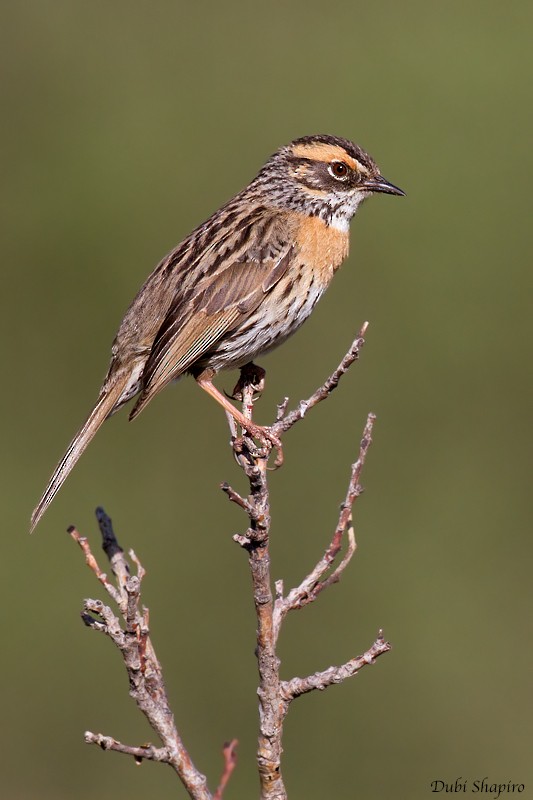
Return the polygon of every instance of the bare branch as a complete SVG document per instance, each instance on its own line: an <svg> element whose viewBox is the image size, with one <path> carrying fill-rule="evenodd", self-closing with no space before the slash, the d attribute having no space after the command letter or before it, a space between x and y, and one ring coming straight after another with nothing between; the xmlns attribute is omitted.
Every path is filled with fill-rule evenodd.
<svg viewBox="0 0 533 800"><path fill-rule="evenodd" d="M107 579L107 574L102 571L90 548L87 538L82 536L77 530L75 526L70 526L67 531L73 540L77 542L84 554L86 563L112 599L120 606L122 599L121 592Z"/></svg>
<svg viewBox="0 0 533 800"><path fill-rule="evenodd" d="M84 552L87 564L118 606L125 628L121 624L119 618L110 607L98 600L85 600L82 618L86 625L109 636L121 653L128 676L131 695L164 745L161 749L150 746L132 747L122 744L113 738L102 734L86 733L85 740L102 747L131 755L138 760L146 759L157 760L168 764L175 770L192 800L212 800L205 777L195 766L177 730L167 697L162 674L162 670L149 636L147 609L139 609L142 581L145 571L135 554L129 553L136 566L137 574L133 575L113 531L111 521L100 508L98 518L106 552L113 561L118 587L113 586L101 571L86 539L74 528L69 529L70 534Z"/></svg>
<svg viewBox="0 0 533 800"><path fill-rule="evenodd" d="M359 456L357 460L352 466L350 479L345 499L341 507L338 522L332 538L323 556L311 571L302 581L299 586L292 589L285 598L279 597L276 601L274 613L274 626L276 638L278 637L281 624L289 610L301 608L309 603L314 601L320 592L340 579L342 573L349 563L356 549L356 544L352 520L352 514L353 504L363 491L359 483L361 473L372 438L373 427L376 417L372 413L368 415L360 445ZM344 532L348 537L348 546L346 554L335 570L325 579L321 580L336 558L341 548Z"/></svg>
<svg viewBox="0 0 533 800"><path fill-rule="evenodd" d="M378 656L390 650L392 645L383 638L383 633L380 629L377 638L373 645L364 653L340 666L333 666L328 669L303 678L296 677L288 681L283 681L280 688L283 699L289 703L295 698L311 691L317 690L321 691L332 685L340 683L358 673L360 669L369 664L373 664Z"/></svg>
<svg viewBox="0 0 533 800"><path fill-rule="evenodd" d="M123 552L123 549L120 547L114 534L111 518L107 515L103 508L98 507L95 512L100 531L102 538L102 548L113 568L116 577L121 573L125 573L129 577L129 566ZM125 584L125 579L123 579L121 584Z"/></svg>
<svg viewBox="0 0 533 800"><path fill-rule="evenodd" d="M285 397L277 406L276 420L278 421L282 420L287 410L289 402L289 397Z"/></svg>
<svg viewBox="0 0 533 800"><path fill-rule="evenodd" d="M238 744L238 739L234 739L230 742L226 742L223 748L224 764L224 769L218 786L213 796L213 800L222 800L223 794L229 780L237 764L237 753L236 749Z"/></svg>
<svg viewBox="0 0 533 800"><path fill-rule="evenodd" d="M276 652L276 644L282 622L289 610L300 607L316 599L322 590L338 580L357 549L352 520L353 504L362 491L359 480L370 443L375 416L369 413L361 441L358 460L353 464L347 491L332 538L322 558L307 577L284 598L283 581L275 581L275 600L272 591L269 544L270 525L269 494L267 479L268 450L262 456L248 437L233 440L235 456L249 481L249 495L245 499L226 483L220 486L230 499L246 512L250 524L244 534L237 534L232 538L248 552L257 622L257 657L259 676L259 732L257 758L261 788L261 800L286 800L286 792L281 771L282 735L284 718L291 702L296 696L337 683L354 674L391 646L380 637L367 652L339 667L333 667L305 678L294 678L290 681L280 681L280 662ZM315 405L328 397L352 363L357 359L367 326L366 322L359 335L337 369L319 389L295 411L285 416L287 400L278 406L277 419L271 429L277 436L289 429ZM251 419L254 387L250 375L243 369L237 388L243 403L243 414ZM347 535L347 550L337 567L326 576L342 548L343 534Z"/></svg>
<svg viewBox="0 0 533 800"><path fill-rule="evenodd" d="M246 512L249 524L244 533L232 537L248 554L257 624L257 657L259 676L259 730L257 756L261 800L286 800L287 796L281 772L283 722L292 701L303 694L339 683L352 676L391 647L380 632L377 640L363 655L309 676L282 681L276 645L283 620L289 611L313 602L325 588L339 580L357 550L352 517L354 503L363 491L359 481L371 441L375 415L368 415L356 462L352 466L348 487L331 540L322 557L308 575L284 597L283 580L276 581L273 596L270 563L270 517L267 461L273 445L278 449L277 466L281 463L281 444L277 438L304 417L309 409L329 396L351 365L357 360L367 327L366 322L338 367L313 395L287 414L287 397L277 408L276 421L265 434L266 441L259 448L245 429L240 437L233 417L228 416L234 456L248 479L249 493L246 498L225 482L220 485L228 499ZM221 800L237 762L235 739L224 746L224 767L216 792L211 796L205 777L194 765L177 730L167 697L160 664L149 636L149 611L141 605L141 589L145 571L133 550L128 555L135 568L135 575L115 536L111 520L102 509L96 509L104 550L111 564L115 581L111 582L99 566L86 539L74 527L68 530L84 553L86 562L119 610L118 614L101 600L85 599L82 618L87 626L109 637L121 653L129 679L130 693L163 744L161 748L153 745L129 746L101 733L85 732L85 742L134 757L139 764L145 759L169 764L176 771L192 800ZM243 416L252 423L253 404L264 383L264 370L250 363L244 367L232 396L242 400ZM345 554L338 560L346 534ZM249 425L254 434L260 434L260 427Z"/></svg>
<svg viewBox="0 0 533 800"><path fill-rule="evenodd" d="M369 323L365 322L361 328L359 333L344 357L336 369L318 389L306 400L300 401L297 408L285 415L284 415L288 404L287 397L278 407L278 417L272 428L273 433L278 436L289 429L306 415L311 408L327 398L338 385L341 378L359 357L360 351L365 342L364 338ZM282 410L284 416L281 416Z"/></svg>
<svg viewBox="0 0 533 800"><path fill-rule="evenodd" d="M248 500L244 498L233 489L227 482L223 482L220 487L226 494L229 500L240 506L249 516L253 516L255 514L255 510Z"/></svg>
<svg viewBox="0 0 533 800"><path fill-rule="evenodd" d="M157 748L152 745L134 746L125 745L113 738L99 733L93 733L87 730L84 735L85 742L89 744L96 744L104 750L111 750L128 755L133 756L137 764L141 764L144 759L168 763L170 758L169 750L165 747Z"/></svg>
<svg viewBox="0 0 533 800"><path fill-rule="evenodd" d="M259 674L259 685L258 690L260 726L257 756L262 800L284 800L286 793L280 769L282 721L284 714L284 705L280 700L279 660L275 651L275 640L273 628L273 614L274 602L271 588L269 540L270 519L267 468L268 453L260 458L245 436L242 441L244 447L238 451L238 460L249 481L250 492L247 502L247 511L250 524L245 534L233 537L247 552L251 572L254 602L257 620L257 645L256 652ZM252 401L255 387L247 372L243 371L238 385L243 404L243 414L251 416L253 406ZM227 492L224 483L223 490Z"/></svg>
<svg viewBox="0 0 533 800"><path fill-rule="evenodd" d="M146 571L137 557L133 549L129 549L129 555L136 567L137 572L137 576L141 582L146 575ZM129 566L126 561L126 565L129 570Z"/></svg>

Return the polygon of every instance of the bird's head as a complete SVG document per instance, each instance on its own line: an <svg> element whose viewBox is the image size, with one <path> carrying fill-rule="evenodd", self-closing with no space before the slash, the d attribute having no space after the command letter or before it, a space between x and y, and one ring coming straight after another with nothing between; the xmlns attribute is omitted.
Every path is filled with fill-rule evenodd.
<svg viewBox="0 0 533 800"><path fill-rule="evenodd" d="M347 226L360 203L371 194L377 192L403 196L404 192L384 178L374 160L359 146L343 138L326 135L316 135L301 138L278 150L269 160L259 175L276 174L276 190L286 192L288 203L293 208L300 208L302 212L315 214L340 227Z"/></svg>

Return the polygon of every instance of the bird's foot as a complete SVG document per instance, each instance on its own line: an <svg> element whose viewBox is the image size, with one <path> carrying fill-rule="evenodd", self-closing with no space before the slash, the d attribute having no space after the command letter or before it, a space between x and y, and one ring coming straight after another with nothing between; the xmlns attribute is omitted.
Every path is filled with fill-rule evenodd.
<svg viewBox="0 0 533 800"><path fill-rule="evenodd" d="M240 371L240 376L238 381L234 388L230 397L237 401L242 401L243 397L243 391L246 386L251 386L254 395L260 396L264 389L266 372L264 369L251 362L242 367ZM258 396L252 399L258 399Z"/></svg>
<svg viewBox="0 0 533 800"><path fill-rule="evenodd" d="M265 448L265 454L257 457L268 458L273 447L278 451L274 464L275 468L281 467L284 460L281 440L269 427L256 424L246 415L234 407L230 400L217 389L212 382L212 371L207 370L196 376L197 384L214 398L246 433L252 438L259 440ZM248 376L253 375L254 385L260 389L264 380L265 372L262 368L250 363L241 370L241 380L236 388L238 392L241 384L243 395L246 386L252 386ZM242 447L242 438L236 440L233 446ZM251 407L246 410L251 414Z"/></svg>
<svg viewBox="0 0 533 800"><path fill-rule="evenodd" d="M267 426L261 426L249 420L244 420L239 422L248 435L262 443L266 450L265 457L267 457L272 448L276 448L277 454L274 463L274 469L281 467L284 461L283 447L280 438Z"/></svg>

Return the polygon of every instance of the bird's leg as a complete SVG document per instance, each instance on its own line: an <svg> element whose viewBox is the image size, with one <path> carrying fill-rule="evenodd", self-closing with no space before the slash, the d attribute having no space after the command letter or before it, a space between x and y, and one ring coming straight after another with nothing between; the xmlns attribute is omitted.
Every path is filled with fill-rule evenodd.
<svg viewBox="0 0 533 800"><path fill-rule="evenodd" d="M274 466L278 467L282 465L284 459L282 445L280 440L268 427L258 425L245 417L242 413L235 408L228 398L217 389L212 382L214 371L207 369L195 377L198 385L219 403L236 421L249 435L265 442L269 442L277 449L277 455Z"/></svg>
<svg viewBox="0 0 533 800"><path fill-rule="evenodd" d="M243 395L243 389L246 384L250 384L253 389L254 393L259 395L264 391L266 371L261 367L251 362L240 368L240 376L238 381L234 388L230 397L235 400L242 401Z"/></svg>

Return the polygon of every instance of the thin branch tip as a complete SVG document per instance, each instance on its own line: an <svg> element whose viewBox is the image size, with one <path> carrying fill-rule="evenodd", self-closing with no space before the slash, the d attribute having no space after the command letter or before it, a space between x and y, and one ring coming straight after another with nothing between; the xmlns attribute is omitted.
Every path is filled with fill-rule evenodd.
<svg viewBox="0 0 533 800"><path fill-rule="evenodd" d="M283 681L281 685L282 695L288 704L298 697L315 690L322 691L330 686L339 684L347 679L356 675L364 666L373 665L379 656L391 650L391 645L387 642L378 638L369 649L359 656L354 658L339 666L333 666L321 672L317 672L304 678L297 677L287 681Z"/></svg>
<svg viewBox="0 0 533 800"><path fill-rule="evenodd" d="M285 432L306 416L309 410L319 403L328 398L332 391L337 387L342 376L347 373L354 362L358 360L361 349L365 342L364 336L370 323L366 322L361 327L358 334L338 366L324 382L309 398L300 401L295 409L288 413L286 411L286 404L283 408L283 413L280 412L280 406L278 406L278 412L276 421L272 427L272 431L278 436Z"/></svg>
<svg viewBox="0 0 533 800"><path fill-rule="evenodd" d="M228 742L225 742L222 750L224 761L224 768L217 788L213 796L213 800L222 800L223 794L229 780L237 764L237 752L238 740L234 739Z"/></svg>

